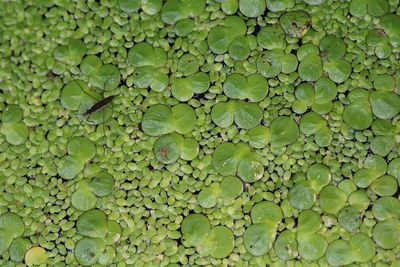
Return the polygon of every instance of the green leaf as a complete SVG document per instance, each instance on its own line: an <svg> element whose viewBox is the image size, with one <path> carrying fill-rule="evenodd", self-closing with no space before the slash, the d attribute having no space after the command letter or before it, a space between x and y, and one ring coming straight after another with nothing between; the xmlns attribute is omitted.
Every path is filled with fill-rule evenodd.
<svg viewBox="0 0 400 267"><path fill-rule="evenodd" d="M277 226L281 221L283 218L283 214L281 208L276 204L272 202L268 201L263 201L254 205L251 211L251 215L252 221L255 224L264 224L273 225Z"/></svg>
<svg viewBox="0 0 400 267"><path fill-rule="evenodd" d="M234 176L228 176L224 177L220 184L220 196L224 202L225 203L227 204L232 202L233 200L241 195L243 191L243 185L241 180Z"/></svg>
<svg viewBox="0 0 400 267"><path fill-rule="evenodd" d="M224 258L230 255L234 247L234 236L232 232L228 227L224 226L215 226L207 233L206 238L204 244L204 248L208 254L215 258Z"/></svg>
<svg viewBox="0 0 400 267"><path fill-rule="evenodd" d="M182 222L181 227L182 234L184 239L189 242L192 246L197 246L203 243L205 236L209 231L211 227L210 223L206 216L199 214L190 214L184 218Z"/></svg>
<svg viewBox="0 0 400 267"><path fill-rule="evenodd" d="M271 249L276 236L276 230L274 226L263 224L254 224L249 227L246 230L243 237L244 246L249 253L254 256L261 256L266 254Z"/></svg>
<svg viewBox="0 0 400 267"><path fill-rule="evenodd" d="M97 263L98 260L103 252L105 245L103 240L99 238L94 238L84 237L77 242L75 246L74 252L75 258L80 265L85 266L90 266Z"/></svg>
<svg viewBox="0 0 400 267"><path fill-rule="evenodd" d="M247 17L257 17L263 14L266 7L266 3L265 0L239 0L239 9L242 14Z"/></svg>
<svg viewBox="0 0 400 267"><path fill-rule="evenodd" d="M290 230L286 230L281 233L278 236L274 245L274 248L278 257L284 260L288 260L295 259L298 255L297 246L297 242L295 237L295 233Z"/></svg>
<svg viewBox="0 0 400 267"><path fill-rule="evenodd" d="M19 237L15 239L14 239L11 244L9 248L9 251L10 259L16 262L22 262L27 251L31 246L31 242L28 240L21 238L23 237Z"/></svg>
<svg viewBox="0 0 400 267"><path fill-rule="evenodd" d="M288 194L288 199L292 206L300 210L306 209L310 209L313 205L316 197L314 193L311 189L309 185L306 183L298 183L291 189L290 190Z"/></svg>
<svg viewBox="0 0 400 267"><path fill-rule="evenodd" d="M400 97L394 93L392 92L377 91L372 93L371 94L369 99L371 104L372 110L375 116L381 119L391 119L399 113L400 109Z"/></svg>
<svg viewBox="0 0 400 267"><path fill-rule="evenodd" d="M70 180L74 178L82 171L84 167L84 163L81 159L76 156L72 155L66 155L60 159L60 161L58 165L58 173L62 179Z"/></svg>
<svg viewBox="0 0 400 267"><path fill-rule="evenodd" d="M105 171L100 171L102 172L97 173L92 180L89 185L91 191L97 196L102 197L110 195L113 191L114 183L114 179L112 175Z"/></svg>
<svg viewBox="0 0 400 267"><path fill-rule="evenodd" d="M12 145L20 145L22 144L28 139L29 133L28 127L23 123L5 123L1 125L1 133L5 135L7 142Z"/></svg>
<svg viewBox="0 0 400 267"><path fill-rule="evenodd" d="M321 59L316 55L311 55L313 54L306 56L300 63L298 69L298 71L300 78L306 81L316 81L322 76L323 72L322 64Z"/></svg>
<svg viewBox="0 0 400 267"><path fill-rule="evenodd" d="M110 91L116 88L120 84L121 76L119 70L116 66L109 64L107 64L102 66L98 69L93 72L89 77L89 84L99 88L106 91Z"/></svg>
<svg viewBox="0 0 400 267"><path fill-rule="evenodd" d="M71 197L71 203L73 207L77 209L82 211L86 211L94 208L97 200L95 195L91 192L87 186L88 185L84 186L82 185L76 190L74 192Z"/></svg>
<svg viewBox="0 0 400 267"><path fill-rule="evenodd" d="M41 265L46 263L48 258L48 257L46 254L46 250L41 247L32 247L26 252L25 257L25 262L27 265L28 266Z"/></svg>
<svg viewBox="0 0 400 267"><path fill-rule="evenodd" d="M81 160L82 161L86 162L91 160L95 156L96 150L94 145L88 138L84 137L73 137L68 143L68 148L67 146L68 154L75 156Z"/></svg>
<svg viewBox="0 0 400 267"><path fill-rule="evenodd" d="M291 118L283 116L275 118L270 125L271 139L271 143L277 146L283 146L295 143L299 135L299 129L297 125Z"/></svg>
<svg viewBox="0 0 400 267"><path fill-rule="evenodd" d="M349 62L345 60L340 59L324 63L324 69L328 74L330 79L336 83L342 83L346 81L349 77L352 71L352 68Z"/></svg>
<svg viewBox="0 0 400 267"><path fill-rule="evenodd" d="M219 190L219 185L218 183L214 183L210 185L210 186L203 189L200 192L197 199L200 206L204 208L210 208L214 207L217 203L218 202Z"/></svg>
<svg viewBox="0 0 400 267"><path fill-rule="evenodd" d="M373 121L373 117L372 110L370 105L368 101L362 100L357 100L352 102L344 109L343 116L344 121L348 126L357 130L362 130L366 129L370 127Z"/></svg>
<svg viewBox="0 0 400 267"><path fill-rule="evenodd" d="M94 209L95 210L91 210L87 211L80 215L76 223L76 227L79 233L85 236L96 238L103 238L106 236L107 230L107 220L106 216L104 212L100 210Z"/></svg>
<svg viewBox="0 0 400 267"><path fill-rule="evenodd" d="M399 240L398 236L400 236L400 221L397 219L390 219L380 222L378 222L374 227L372 235L374 240L377 245L385 249L393 249L397 245L399 244Z"/></svg>
<svg viewBox="0 0 400 267"><path fill-rule="evenodd" d="M331 185L326 187L321 191L321 192L319 196L319 202L321 209L325 212L333 214L337 214L345 205L347 198L344 192L335 186Z"/></svg>
<svg viewBox="0 0 400 267"><path fill-rule="evenodd" d="M318 193L326 186L330 183L331 179L331 173L328 167L322 164L318 163L311 165L307 171L307 179L309 182L312 189L317 193Z"/></svg>
<svg viewBox="0 0 400 267"><path fill-rule="evenodd" d="M174 133L170 134L168 134L164 135L157 139L157 140L154 145L154 152L157 159L161 162L165 164L169 164L173 163L178 160L181 154L182 145L184 140L182 136L178 134Z"/></svg>
<svg viewBox="0 0 400 267"><path fill-rule="evenodd" d="M152 106L144 113L142 121L142 128L145 133L152 136L158 136L172 132L174 124L173 117L171 110L167 105L157 104Z"/></svg>
<svg viewBox="0 0 400 267"><path fill-rule="evenodd" d="M23 235L25 231L25 226L21 218L21 217L14 213L10 212L7 212L0 215L0 229L2 229L7 232L7 235L9 235L13 238L15 238L19 237Z"/></svg>
<svg viewBox="0 0 400 267"><path fill-rule="evenodd" d="M358 229L361 224L361 215L358 209L354 206L349 205L341 209L338 215L338 223L345 229L349 231L353 231L357 229Z"/></svg>
<svg viewBox="0 0 400 267"><path fill-rule="evenodd" d="M316 234L315 234L308 236L304 237L304 239L298 240L298 247L299 255L306 260L311 261L317 260L323 256L328 245L325 239L322 235Z"/></svg>
<svg viewBox="0 0 400 267"><path fill-rule="evenodd" d="M278 24L271 24L273 25L269 25L262 28L257 35L257 41L259 45L265 49L271 50L275 49L279 49L282 50L286 48L285 36L285 32L282 27Z"/></svg>

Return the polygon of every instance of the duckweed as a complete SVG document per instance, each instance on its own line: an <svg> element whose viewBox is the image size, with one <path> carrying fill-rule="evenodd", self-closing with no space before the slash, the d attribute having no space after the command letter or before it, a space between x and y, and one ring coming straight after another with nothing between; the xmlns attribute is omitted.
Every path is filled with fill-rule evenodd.
<svg viewBox="0 0 400 267"><path fill-rule="evenodd" d="M127 0L74 1L3 1L0 7L0 266L151 266L398 266L400 261L400 146L400 6L398 0Z"/></svg>

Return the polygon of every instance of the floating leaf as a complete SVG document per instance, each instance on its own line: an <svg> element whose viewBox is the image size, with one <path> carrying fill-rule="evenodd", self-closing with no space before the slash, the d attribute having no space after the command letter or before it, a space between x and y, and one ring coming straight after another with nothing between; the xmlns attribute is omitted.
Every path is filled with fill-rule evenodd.
<svg viewBox="0 0 400 267"><path fill-rule="evenodd" d="M41 247L32 247L26 252L25 257L25 263L29 266L45 264L47 262L47 258L48 258L46 254L46 250Z"/></svg>
<svg viewBox="0 0 400 267"><path fill-rule="evenodd" d="M262 76L258 74L253 74L246 77L240 74L232 74L227 77L223 85L224 94L230 98L234 98L243 100L248 99L253 102L258 102L263 100L267 96L268 92L268 85L266 79Z"/></svg>
<svg viewBox="0 0 400 267"><path fill-rule="evenodd" d="M187 216L186 216L182 222L181 227L182 234L185 240L187 240L192 246L196 246L203 242L203 240L205 236L209 231L211 227L210 224L209 220L204 215L198 214L191 214Z"/></svg>
<svg viewBox="0 0 400 267"><path fill-rule="evenodd" d="M208 232L204 244L204 248L212 257L217 258L224 258L228 256L232 251L234 247L234 236L232 232L228 227L224 226L215 226Z"/></svg>
<svg viewBox="0 0 400 267"><path fill-rule="evenodd" d="M75 259L76 259L78 263L84 266L90 266L94 264L96 264L102 253L105 247L104 241L102 239L98 238L93 238L85 237L81 239L76 243L74 250Z"/></svg>
<svg viewBox="0 0 400 267"><path fill-rule="evenodd" d="M85 212L81 215L79 217L76 223L76 226L79 233L85 236L92 237L104 238L106 236L107 230L107 220L106 215L102 211L94 209L95 210L90 210Z"/></svg>

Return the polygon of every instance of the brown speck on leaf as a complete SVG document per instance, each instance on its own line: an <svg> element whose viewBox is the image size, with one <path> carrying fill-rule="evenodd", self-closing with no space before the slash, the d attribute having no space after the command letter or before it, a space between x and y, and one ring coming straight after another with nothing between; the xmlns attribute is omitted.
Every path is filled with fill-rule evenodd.
<svg viewBox="0 0 400 267"><path fill-rule="evenodd" d="M50 69L47 74L48 81L49 80L53 80L54 79L54 75L52 71Z"/></svg>

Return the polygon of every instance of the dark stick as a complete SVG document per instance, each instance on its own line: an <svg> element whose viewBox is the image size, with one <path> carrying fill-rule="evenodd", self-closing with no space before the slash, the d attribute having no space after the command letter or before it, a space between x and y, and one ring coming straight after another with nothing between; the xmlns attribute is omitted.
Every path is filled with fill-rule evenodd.
<svg viewBox="0 0 400 267"><path fill-rule="evenodd" d="M111 102L116 96L117 95L111 95L101 100L96 103L82 115L86 116L84 115L89 115L101 109Z"/></svg>

